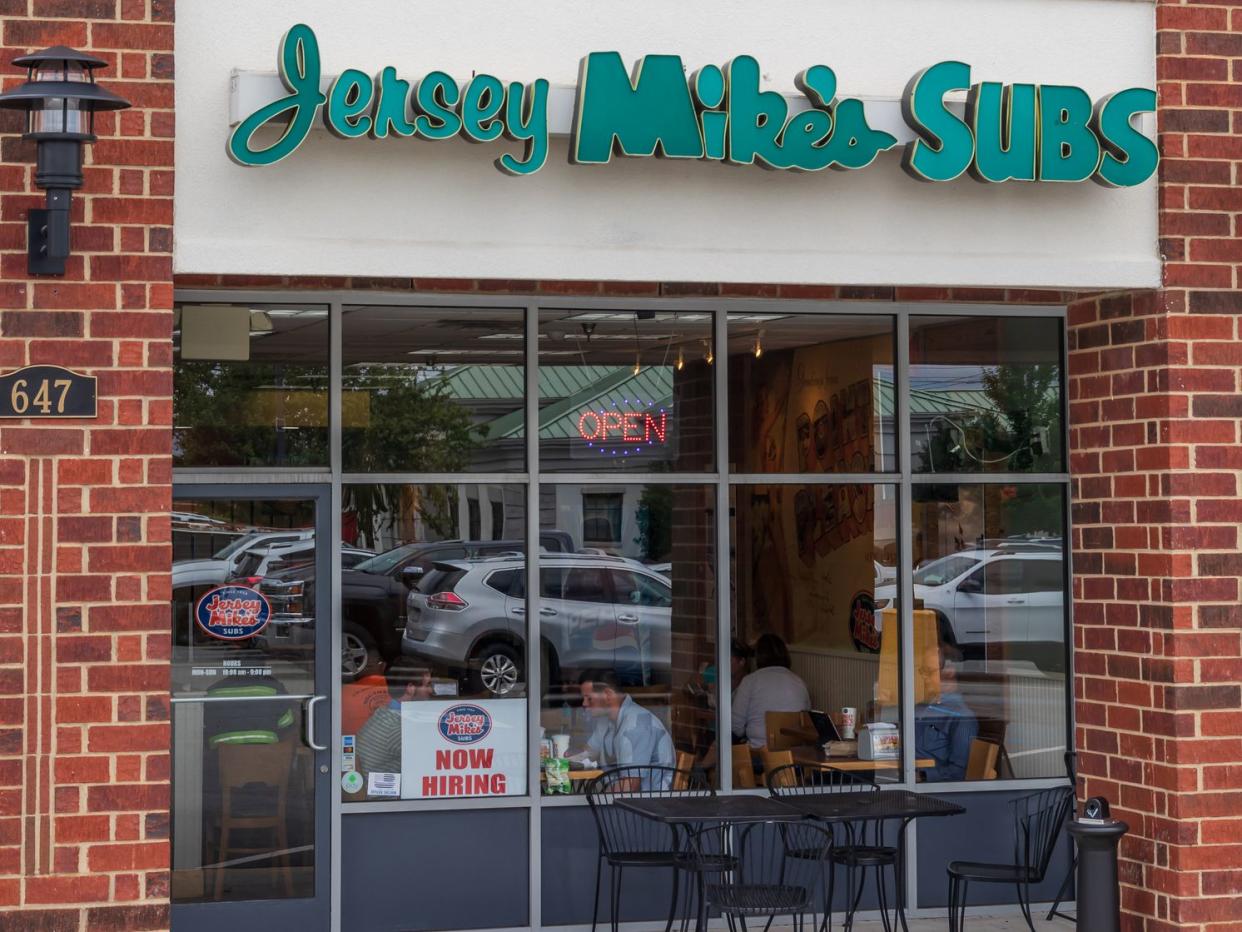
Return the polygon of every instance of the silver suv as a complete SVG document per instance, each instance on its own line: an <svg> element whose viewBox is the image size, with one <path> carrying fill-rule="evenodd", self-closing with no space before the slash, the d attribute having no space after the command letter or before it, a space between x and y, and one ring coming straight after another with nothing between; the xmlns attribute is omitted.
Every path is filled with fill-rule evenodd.
<svg viewBox="0 0 1242 932"><path fill-rule="evenodd" d="M540 556L540 642L545 685L590 669L613 669L626 685L643 685L666 679L670 664L672 594L669 579L638 562L624 558L591 554L544 554ZM471 561L437 562L409 594L401 651L407 655L433 661L465 676L471 692L506 696L525 684L526 564L521 553Z"/></svg>

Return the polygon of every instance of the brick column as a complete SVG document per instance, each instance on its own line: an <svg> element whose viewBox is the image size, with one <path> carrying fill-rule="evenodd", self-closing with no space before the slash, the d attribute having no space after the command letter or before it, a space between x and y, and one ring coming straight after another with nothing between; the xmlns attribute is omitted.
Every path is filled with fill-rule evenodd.
<svg viewBox="0 0 1242 932"><path fill-rule="evenodd" d="M1242 109L1242 7L1235 2L1161 2L1157 6L1162 254L1165 258L1165 288L1157 292L1098 296L1070 307L1071 442L1075 500L1074 522L1077 743L1084 795L1106 794L1132 828L1122 847L1123 906L1127 930L1242 928L1242 635L1239 474L1242 469L1239 311L1238 274L1242 245L1239 234Z"/></svg>
<svg viewBox="0 0 1242 932"><path fill-rule="evenodd" d="M171 283L173 145L172 0L0 0L0 70L6 87L25 78L9 64L17 55L60 43L108 60L100 80L136 106L96 120L99 141L86 149L85 186L73 197L72 255L64 278L29 278L26 273L26 210L43 202L33 183L34 146L19 139L21 123L8 111L0 123L0 372L28 364L58 364L99 377L98 417L92 420L0 421L0 930L156 929L168 926L169 745L168 636L171 383Z"/></svg>

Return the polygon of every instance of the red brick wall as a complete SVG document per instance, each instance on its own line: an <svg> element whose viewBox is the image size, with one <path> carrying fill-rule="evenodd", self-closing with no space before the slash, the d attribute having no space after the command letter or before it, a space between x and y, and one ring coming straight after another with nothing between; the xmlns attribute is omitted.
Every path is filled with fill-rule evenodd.
<svg viewBox="0 0 1242 932"><path fill-rule="evenodd" d="M1127 929L1242 929L1242 612L1240 596L1239 501L1242 335L1238 330L1241 190L1237 185L1242 148L1242 5L1224 0L1161 2L1157 8L1162 253L1165 257L1165 288L1154 293L1108 295L1070 305L1071 439L1074 505L1077 744L1086 795L1106 794L1132 828L1122 847L1123 906Z"/></svg>
<svg viewBox="0 0 1242 932"><path fill-rule="evenodd" d="M168 641L172 190L173 171L172 0L0 0L0 72L7 87L24 77L8 64L16 55L63 43L108 60L100 80L136 106L97 120L98 142L87 148L84 188L73 198L72 254L65 277L30 279L26 273L26 209L43 201L33 182L33 145L20 140L20 119L5 111L0 124L0 370L38 363L58 363L98 377L99 417L90 421L0 422L0 930L153 929L167 927L169 802Z"/></svg>

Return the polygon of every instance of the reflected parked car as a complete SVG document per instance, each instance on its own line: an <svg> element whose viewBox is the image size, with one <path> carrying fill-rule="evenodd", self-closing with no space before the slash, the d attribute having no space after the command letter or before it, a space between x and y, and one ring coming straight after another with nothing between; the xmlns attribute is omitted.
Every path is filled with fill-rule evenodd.
<svg viewBox="0 0 1242 932"><path fill-rule="evenodd" d="M1061 549L1036 543L1025 545L1014 543L999 547L967 550L929 561L913 573L914 596L938 616L941 640L958 648L966 658L987 657L989 646L1003 646L1009 657L1034 661L1042 669L1063 670L1065 653L1064 568ZM888 606L896 597L896 585L878 586L875 593L877 610Z"/></svg>
<svg viewBox="0 0 1242 932"><path fill-rule="evenodd" d="M524 548L523 540L447 540L403 545L374 556L341 572L340 591L342 626L342 675L348 682L384 661L390 661L401 654L401 637L406 621L407 593L438 560L464 559L502 553L519 554ZM304 606L314 606L315 567L312 563L267 575L259 586L273 607L273 639L286 632L294 637L297 628L308 630L313 618L306 616ZM573 549L573 539L565 532L547 531L540 533L540 548L551 553Z"/></svg>
<svg viewBox="0 0 1242 932"><path fill-rule="evenodd" d="M262 578L313 562L316 557L316 542L312 539L281 543L248 551L237 564L235 580L252 585L257 584ZM350 569L375 556L374 552L342 544L340 549L342 569Z"/></svg>
<svg viewBox="0 0 1242 932"><path fill-rule="evenodd" d="M561 554L540 558L540 637L545 686L563 676L598 668L612 669L626 685L644 685L664 678L670 667L672 591L668 578L631 559L591 554ZM469 692L508 695L525 684L526 560L519 556L470 561L440 561L409 594L402 652L435 663L464 678Z"/></svg>
<svg viewBox="0 0 1242 932"><path fill-rule="evenodd" d="M271 531L251 531L236 538L215 553L211 559L192 559L175 561L172 567L172 586L174 590L182 587L212 584L218 585L245 574L239 572L239 567L248 554L277 545L301 541L314 541L314 529Z"/></svg>

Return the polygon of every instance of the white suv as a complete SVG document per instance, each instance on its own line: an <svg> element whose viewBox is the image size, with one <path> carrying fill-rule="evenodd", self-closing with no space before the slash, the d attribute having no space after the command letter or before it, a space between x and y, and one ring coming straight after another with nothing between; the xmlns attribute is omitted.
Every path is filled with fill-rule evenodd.
<svg viewBox="0 0 1242 932"><path fill-rule="evenodd" d="M937 612L941 637L968 656L986 656L990 645L1006 644L1011 657L1032 660L1045 669L1063 670L1066 637L1064 604L1065 582L1063 555L1059 546L1031 543L965 550L929 562L913 572L914 598L922 601L924 608ZM886 608L896 597L896 584L875 587L876 609Z"/></svg>
<svg viewBox="0 0 1242 932"><path fill-rule="evenodd" d="M545 684L592 669L609 668L627 685L642 685L665 679L670 665L672 591L668 578L631 559L593 554L544 554L540 555L540 637ZM409 594L402 653L435 662L467 676L469 690L505 696L525 684L526 562L521 554L469 561L438 561Z"/></svg>

